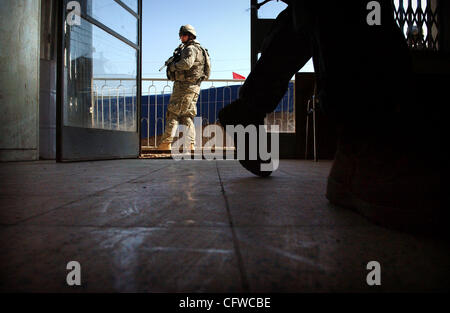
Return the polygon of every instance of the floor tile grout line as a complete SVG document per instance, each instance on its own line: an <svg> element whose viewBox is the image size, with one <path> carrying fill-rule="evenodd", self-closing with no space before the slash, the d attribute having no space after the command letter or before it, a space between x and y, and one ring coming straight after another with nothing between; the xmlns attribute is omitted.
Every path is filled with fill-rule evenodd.
<svg viewBox="0 0 450 313"><path fill-rule="evenodd" d="M216 160L216 167L217 173L220 183L222 193L225 203L226 210L229 221L232 237L235 252L237 257L238 265L239 270L242 284L243 292L250 292L250 288L248 280L244 266L243 261L242 255L240 249L239 244L235 230L231 214L228 200L220 173L218 163Z"/></svg>
<svg viewBox="0 0 450 313"><path fill-rule="evenodd" d="M167 165L162 167L145 174L124 182L117 184L105 189L98 191L94 193L78 199L68 202L50 210L30 217L24 219L12 224L10 224L6 227L11 226L16 226L22 224L27 221L45 215L54 211L56 211L68 205L70 205L78 202L83 200L91 198L98 194L109 190L117 187L124 184L130 183L141 178L146 177L146 176L157 172L170 166L171 165Z"/></svg>

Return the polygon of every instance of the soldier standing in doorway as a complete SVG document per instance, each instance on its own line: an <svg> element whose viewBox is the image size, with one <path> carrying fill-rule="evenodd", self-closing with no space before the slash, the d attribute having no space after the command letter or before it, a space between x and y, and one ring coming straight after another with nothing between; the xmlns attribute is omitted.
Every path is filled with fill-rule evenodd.
<svg viewBox="0 0 450 313"><path fill-rule="evenodd" d="M193 120L197 113L197 108L196 106L199 95L201 82L209 78L209 56L207 50L202 47L196 39L197 34L193 26L189 25L185 25L180 28L179 36L182 43L175 51L174 55L166 62L168 79L174 81L173 91L168 106L166 116L166 126L158 150L171 150L174 134L179 124L186 126L187 133L182 135L190 142L190 149L194 151L195 145L195 130Z"/></svg>

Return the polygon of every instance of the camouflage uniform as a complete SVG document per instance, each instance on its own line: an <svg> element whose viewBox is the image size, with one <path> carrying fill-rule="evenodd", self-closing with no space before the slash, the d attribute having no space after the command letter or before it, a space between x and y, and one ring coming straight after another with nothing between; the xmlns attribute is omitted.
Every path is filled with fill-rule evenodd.
<svg viewBox="0 0 450 313"><path fill-rule="evenodd" d="M170 99L166 116L166 127L162 139L162 143L172 143L173 139L173 133L176 129L179 123L186 126L188 130L186 135L192 144L195 144L195 130L193 120L197 113L197 109L196 105L200 90L200 86L204 73L204 69L205 59L199 43L195 40L190 40L184 44L180 61L173 63L169 66L169 71L174 73L175 79L173 88L173 92Z"/></svg>

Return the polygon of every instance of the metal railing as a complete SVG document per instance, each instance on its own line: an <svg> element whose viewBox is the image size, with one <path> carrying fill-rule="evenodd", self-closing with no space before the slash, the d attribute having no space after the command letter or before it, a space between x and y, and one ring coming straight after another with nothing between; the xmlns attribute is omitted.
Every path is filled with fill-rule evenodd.
<svg viewBox="0 0 450 313"><path fill-rule="evenodd" d="M440 26L439 13L440 9L439 0L410 0L406 1L402 0L393 0L394 8L394 18L407 39L408 46L412 49L417 50L422 50L439 51L439 38Z"/></svg>
<svg viewBox="0 0 450 313"><path fill-rule="evenodd" d="M112 78L95 78L92 84L91 128L96 128L113 130L136 131L136 90L135 79L129 78L120 79ZM143 90L141 106L141 145L145 148L153 148L158 145L160 137L164 131L166 112L173 86L173 82L162 78L142 78ZM202 118L203 127L218 123L217 117L220 110L238 97L239 90L244 80L211 79L202 83L202 87L197 104L197 116ZM278 125L280 132L295 132L294 82L292 80L285 95L275 111L267 116L266 121L269 131L272 125Z"/></svg>

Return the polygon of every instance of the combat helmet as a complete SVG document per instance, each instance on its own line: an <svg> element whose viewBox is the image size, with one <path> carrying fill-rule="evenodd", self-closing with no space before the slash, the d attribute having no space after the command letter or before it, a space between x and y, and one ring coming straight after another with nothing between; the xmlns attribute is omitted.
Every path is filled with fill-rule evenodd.
<svg viewBox="0 0 450 313"><path fill-rule="evenodd" d="M191 25L188 24L186 25L181 26L179 33L180 35L188 33L194 36L195 39L197 35L195 28Z"/></svg>

